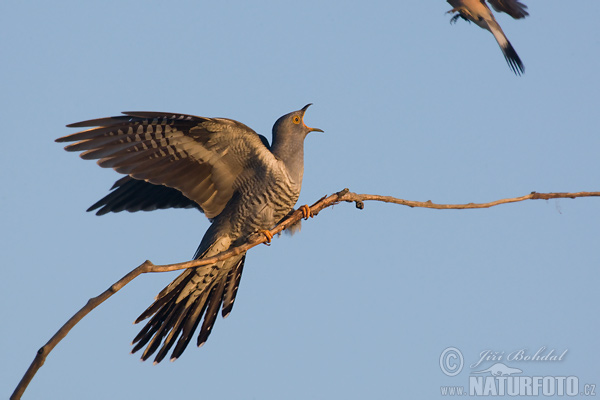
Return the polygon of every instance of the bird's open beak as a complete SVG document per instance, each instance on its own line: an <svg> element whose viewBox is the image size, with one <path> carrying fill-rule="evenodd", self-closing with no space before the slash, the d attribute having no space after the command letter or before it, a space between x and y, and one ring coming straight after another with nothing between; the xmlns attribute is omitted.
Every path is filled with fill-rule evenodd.
<svg viewBox="0 0 600 400"><path fill-rule="evenodd" d="M317 128L313 128L309 127L304 124L304 125L309 131L310 132L325 132L321 129ZM303 112L303 117L304 115L304 114L308 108L308 107L312 105L312 103L309 103L300 110Z"/></svg>

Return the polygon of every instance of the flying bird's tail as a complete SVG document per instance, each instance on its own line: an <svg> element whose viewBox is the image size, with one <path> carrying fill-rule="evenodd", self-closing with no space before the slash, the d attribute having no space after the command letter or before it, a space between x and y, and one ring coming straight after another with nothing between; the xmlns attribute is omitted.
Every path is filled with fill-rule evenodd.
<svg viewBox="0 0 600 400"><path fill-rule="evenodd" d="M146 360L162 345L155 358L154 363L161 362L174 344L175 346L171 356L171 361L177 359L183 352L189 343L202 318L204 318L197 341L198 346L202 346L208 338L211 332L222 304L222 314L225 318L231 311L239 285L245 259L245 253L217 263L186 270L158 294L154 303L137 318L135 324L152 317L134 339L132 354L146 346L141 359ZM207 250L203 257L209 256Z"/></svg>
<svg viewBox="0 0 600 400"><path fill-rule="evenodd" d="M493 20L494 21L487 21L490 32L492 33L498 43L507 62L510 67L515 74L519 75L523 74L525 69L523 64L519 56L497 22Z"/></svg>

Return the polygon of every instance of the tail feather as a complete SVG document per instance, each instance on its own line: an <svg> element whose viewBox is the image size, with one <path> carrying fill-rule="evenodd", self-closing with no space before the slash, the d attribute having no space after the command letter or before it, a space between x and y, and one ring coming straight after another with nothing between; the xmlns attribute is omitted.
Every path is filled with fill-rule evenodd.
<svg viewBox="0 0 600 400"><path fill-rule="evenodd" d="M201 347L206 341L212 331L217 315L222 303L226 279L221 279L217 286L212 289L209 296L208 305L204 319L197 341L198 347Z"/></svg>
<svg viewBox="0 0 600 400"><path fill-rule="evenodd" d="M163 339L169 332L173 327L172 320L182 311L183 305L182 303L179 303L174 306L175 307L166 314L164 319L154 334L152 338L147 345L141 357L143 361L148 358L157 350L161 343Z"/></svg>
<svg viewBox="0 0 600 400"><path fill-rule="evenodd" d="M190 313L191 309L188 307L184 312L180 314L178 318L170 332L165 340L164 344L159 351L156 356L154 362L156 364L162 361L168 352L175 343L175 339L180 333L182 329L182 325L186 320Z"/></svg>
<svg viewBox="0 0 600 400"><path fill-rule="evenodd" d="M197 270L193 270L189 269L182 273L174 280L159 292L155 298L155 302L170 294L171 295L177 295L182 291L183 287L177 287L182 285L185 286L191 280L192 276Z"/></svg>
<svg viewBox="0 0 600 400"><path fill-rule="evenodd" d="M523 64L520 58L510 42L500 27L495 20L493 21L488 21L489 30L492 33L501 49L504 56L509 66L514 73L519 76L523 74L525 69Z"/></svg>
<svg viewBox="0 0 600 400"><path fill-rule="evenodd" d="M225 318L231 313L239 286L241 279L245 258L245 253L236 266L236 267L231 270L227 277L227 281L223 298L222 316Z"/></svg>
<svg viewBox="0 0 600 400"><path fill-rule="evenodd" d="M135 353L146 345L158 331L163 324L165 320L176 305L174 302L168 304L151 318L142 329L134 339L132 343L137 343L132 350L132 353Z"/></svg>
<svg viewBox="0 0 600 400"><path fill-rule="evenodd" d="M151 337L151 335L148 335L152 329L156 324L152 324L151 322L148 322L140 331L133 340L131 344L135 345L131 352L132 354L136 352L141 348L147 343L147 339L145 342L141 342L146 336Z"/></svg>
<svg viewBox="0 0 600 400"><path fill-rule="evenodd" d="M516 75L523 75L525 68L520 58L515 50L508 40L504 47L501 47L504 56L508 64L512 70Z"/></svg>
<svg viewBox="0 0 600 400"><path fill-rule="evenodd" d="M204 344L210 335L220 309L223 304L223 316L227 315L231 311L238 289L245 258L245 253L236 259L231 259L215 265L204 266L191 270L187 270L161 291L154 302L136 319L135 323L150 318L134 339L132 353L146 347L141 357L142 361L148 359L158 350L154 360L155 364L162 361L173 346L176 345L171 355L171 360L178 358L186 348L201 321L203 322L198 337L198 346Z"/></svg>
<svg viewBox="0 0 600 400"><path fill-rule="evenodd" d="M181 355L186 348L199 324L202 316L206 310L208 294L206 291L202 296L198 298L194 304L193 311L185 321L181 335L174 350L173 351L171 357L171 361L173 361L181 356Z"/></svg>
<svg viewBox="0 0 600 400"><path fill-rule="evenodd" d="M161 292L154 302L133 322L136 324L154 315L163 307L170 302L173 298L177 296L182 289L189 281L189 276L188 279L184 281L179 282L179 287L175 288L169 292ZM164 294L161 297L160 294Z"/></svg>

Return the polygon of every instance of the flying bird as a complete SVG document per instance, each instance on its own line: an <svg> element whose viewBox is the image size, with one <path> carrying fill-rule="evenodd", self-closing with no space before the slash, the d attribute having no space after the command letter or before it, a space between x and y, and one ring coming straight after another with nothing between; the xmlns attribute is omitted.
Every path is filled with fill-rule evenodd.
<svg viewBox="0 0 600 400"><path fill-rule="evenodd" d="M480 27L491 32L498 43L509 66L516 75L521 75L524 71L524 66L520 58L508 39L495 19L493 14L485 2L485 0L446 0L454 8L447 13L458 13L451 18L451 23L454 23L460 17L467 21L471 21ZM529 15L526 10L527 6L516 0L487 0L497 12L504 12L516 19L520 19Z"/></svg>
<svg viewBox="0 0 600 400"><path fill-rule="evenodd" d="M196 259L210 257L244 243L252 233L263 232L271 240L269 231L292 210L300 194L304 167L304 140L309 133L320 129L307 127L302 120L309 105L281 117L273 125L271 146L266 138L240 122L223 118L208 118L189 115L157 112L124 112L122 116L95 119L72 124L67 127L90 128L55 140L59 142L76 142L65 147L66 151L83 151L82 159L97 159L100 167L111 168L126 176L116 182L109 194L89 208L101 215L109 212L150 210L166 208L197 208L212 221L195 254ZM158 351L153 362L160 363L172 347L171 361L182 354L202 321L197 341L198 347L205 343L211 332L220 308L223 318L231 312L239 285L246 255L244 253L213 264L186 270L157 295L154 302L137 318L136 323L150 318L133 341L133 353L145 347L141 357L144 361ZM308 206L302 206L305 217L309 214Z"/></svg>

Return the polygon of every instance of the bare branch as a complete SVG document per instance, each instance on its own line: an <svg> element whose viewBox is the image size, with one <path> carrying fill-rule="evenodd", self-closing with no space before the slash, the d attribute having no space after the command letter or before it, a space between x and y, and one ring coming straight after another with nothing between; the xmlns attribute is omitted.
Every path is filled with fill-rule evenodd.
<svg viewBox="0 0 600 400"><path fill-rule="evenodd" d="M529 200L537 200L541 199L545 200L563 198L594 197L600 197L600 192L555 193L541 193L533 192L524 196L512 198L502 199L486 203L450 204L436 204L429 201L423 202L404 200L389 196L362 194L356 194L348 191L339 201L365 202L366 201L378 201L408 206L412 208L416 207L436 209L473 209L488 208L499 205Z"/></svg>
<svg viewBox="0 0 600 400"><path fill-rule="evenodd" d="M155 265L147 260L111 286L99 296L89 299L85 306L83 307L65 323L45 345L38 350L36 356L12 395L11 400L20 399L25 390L39 369L44 363L48 355L54 348L80 320L138 276L144 273L165 272L186 269L215 263L245 252L254 247L267 241L266 237L261 234L255 234L243 245L236 247L212 257L198 260L193 260L181 263L164 265ZM341 202L354 202L357 208L362 209L365 201L376 201L414 207L437 209L473 209L488 208L499 205L529 200L588 197L600 197L600 192L554 193L539 193L533 192L525 196L503 199L485 203L451 204L436 204L430 201L422 202L405 200L389 196L362 194L357 194L345 189L344 190L322 198L310 207L311 217L318 214L321 210ZM274 236L300 220L304 215L299 209L285 219L270 231Z"/></svg>

